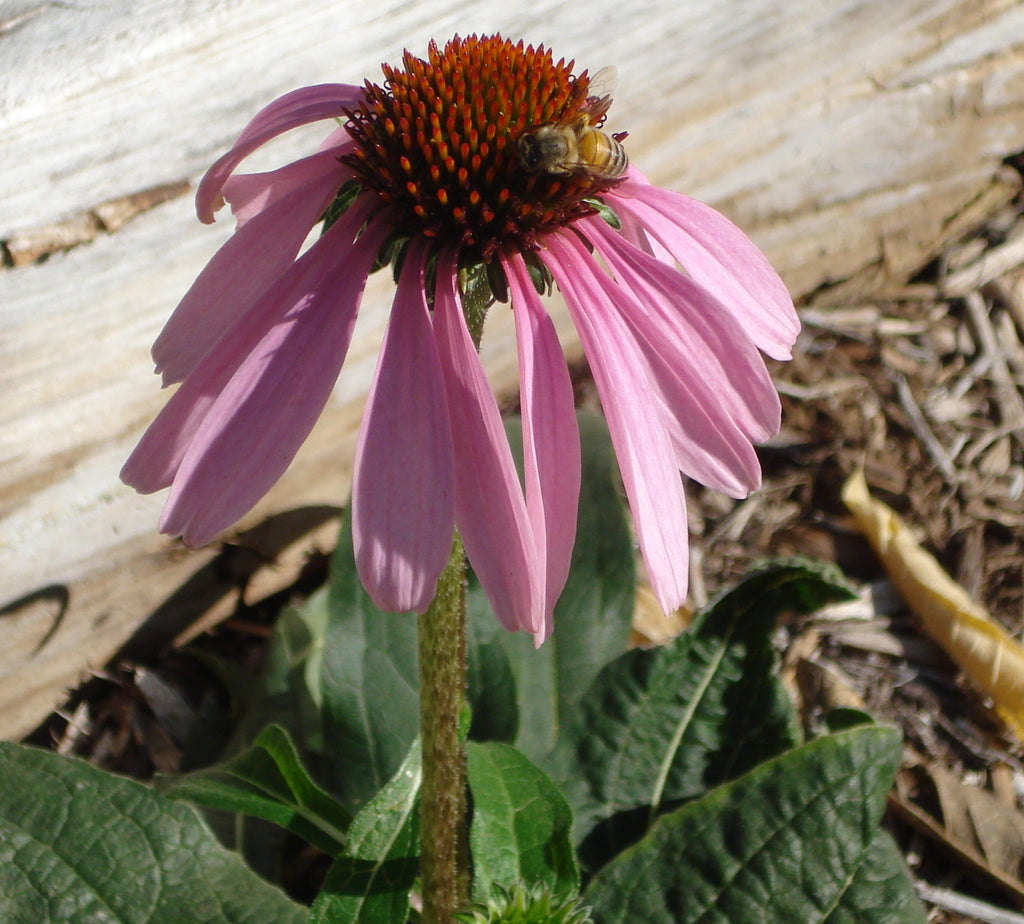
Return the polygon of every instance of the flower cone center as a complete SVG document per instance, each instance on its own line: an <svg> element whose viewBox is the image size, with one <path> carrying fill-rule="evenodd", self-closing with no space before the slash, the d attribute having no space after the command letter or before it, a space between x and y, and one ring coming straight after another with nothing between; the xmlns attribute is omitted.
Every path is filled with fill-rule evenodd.
<svg viewBox="0 0 1024 924"><path fill-rule="evenodd" d="M583 172L560 173L524 168L518 148L519 137L541 125L570 123L586 112L590 80L586 72L573 76L573 61L554 61L550 50L492 36L454 38L441 49L431 42L426 61L405 52L402 67L383 66L384 86L367 82L365 101L349 114L348 128L358 147L346 160L363 186L376 191L389 206L395 227L402 233L426 235L441 244L456 244L488 262L498 250L535 250L538 235L565 225L595 210L586 202L614 184L615 180Z"/></svg>

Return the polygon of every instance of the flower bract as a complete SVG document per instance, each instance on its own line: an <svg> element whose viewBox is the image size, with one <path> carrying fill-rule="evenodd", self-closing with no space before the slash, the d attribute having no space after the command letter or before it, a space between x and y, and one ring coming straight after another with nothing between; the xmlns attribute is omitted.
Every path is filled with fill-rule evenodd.
<svg viewBox="0 0 1024 924"><path fill-rule="evenodd" d="M458 527L472 566L503 625L543 641L552 631L552 611L569 572L580 480L580 452L570 377L542 295L553 285L561 291L588 359L604 409L652 588L666 611L682 605L687 587L687 523L682 474L739 498L760 485L760 468L753 446L778 431L781 406L760 353L787 359L800 327L789 294L761 252L726 218L693 198L655 186L625 160L624 136L604 134L611 96L592 90L590 76L545 50L495 36L469 36L384 68L383 83L317 85L290 92L262 109L203 178L197 193L197 212L205 223L227 202L237 229L190 288L155 343L152 353L165 384L181 383L128 459L121 478L143 493L171 488L159 527L195 546L209 542L249 511L284 472L321 413L343 366L367 277L383 265L392 265L398 286L360 432L353 479L352 520L358 572L371 597L385 610L425 611ZM491 303L514 314L521 388L524 459L521 479L477 352L485 311ZM285 131L320 120L336 122L318 150L275 171L245 174L237 170L248 155ZM318 223L323 234L306 250L303 243Z"/></svg>

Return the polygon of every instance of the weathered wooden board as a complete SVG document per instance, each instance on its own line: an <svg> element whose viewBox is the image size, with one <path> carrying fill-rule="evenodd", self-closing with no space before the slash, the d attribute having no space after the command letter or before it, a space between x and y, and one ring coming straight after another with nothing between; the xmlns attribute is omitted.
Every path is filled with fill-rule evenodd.
<svg viewBox="0 0 1024 924"><path fill-rule="evenodd" d="M127 13L121 4L0 1L0 236L9 266L0 274L0 734L14 736L31 728L87 668L98 668L153 612L173 624L177 614L233 599L205 568L217 550L190 552L153 532L162 498L138 498L116 480L120 463L163 401L147 355L150 342L188 284L231 230L227 221L211 229L198 225L180 183L195 180L262 104L297 85L378 77L380 61L397 59L404 46L422 54L429 38L494 30L544 43L592 70L614 62L621 75L610 127L630 131L629 153L653 180L710 200L746 228L767 251L797 296L839 281L852 290L898 280L1015 189L999 172L1001 159L1024 148L1024 5L1003 0L750 0L744 3L535 3L521 13L496 0L466 6L459 0L339 2L296 6L283 0L154 0ZM344 502L355 431L391 294L388 279L373 280L350 356L327 412L294 466L245 524L307 504L316 507L289 535L324 526L321 505ZM498 310L489 321L484 354L497 389L515 389L515 363L509 314ZM116 209L96 206L168 184L170 198L122 225ZM323 131L282 140L272 155L282 161L304 151ZM556 315L568 351L579 351L564 313ZM62 241L82 244L33 263ZM270 552L283 544L279 531L265 541Z"/></svg>

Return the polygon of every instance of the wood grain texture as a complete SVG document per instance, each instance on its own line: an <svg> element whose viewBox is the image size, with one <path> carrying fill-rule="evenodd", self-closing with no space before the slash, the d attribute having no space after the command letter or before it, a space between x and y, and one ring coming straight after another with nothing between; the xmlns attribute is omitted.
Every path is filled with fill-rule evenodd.
<svg viewBox="0 0 1024 924"><path fill-rule="evenodd" d="M229 599L212 575L226 563L214 548L193 553L154 533L162 497L138 498L116 480L122 460L165 399L151 373L148 346L191 281L230 232L228 221L207 229L195 222L190 195L176 196L134 217L101 205L169 184L196 180L262 104L297 85L377 79L381 60L396 61L404 46L422 54L429 38L495 30L541 43L593 70L614 62L621 79L608 127L628 131L630 156L653 180L713 202L763 245L797 297L834 283L854 292L901 279L1016 188L998 170L1003 158L1024 148L1024 5L1003 0L819 0L658 3L535 3L524 13L492 0L467 6L453 1L293 4L280 0L156 0L131 6L82 1L71 5L9 0L0 4L0 238L23 265L0 273L0 734L14 736L31 728L87 668L98 668L156 611L167 625ZM393 289L382 276L372 280L348 360L328 410L289 472L243 525L277 512L344 502L358 421ZM511 318L500 308L489 317L484 357L498 391L514 390L516 374ZM325 132L315 127L276 142L254 165L265 167L307 152ZM579 349L564 312L554 311L567 351ZM190 578L196 595L174 594ZM59 250L42 263L30 262L49 248ZM319 512L306 525L323 531Z"/></svg>

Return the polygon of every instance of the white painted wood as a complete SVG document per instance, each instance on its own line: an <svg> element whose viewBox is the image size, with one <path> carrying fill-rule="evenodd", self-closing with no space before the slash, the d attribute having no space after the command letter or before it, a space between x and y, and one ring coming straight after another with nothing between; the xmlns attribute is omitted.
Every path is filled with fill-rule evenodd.
<svg viewBox="0 0 1024 924"><path fill-rule="evenodd" d="M543 43L591 70L615 63L621 76L609 128L628 131L631 157L654 180L714 202L762 243L797 295L839 279L861 287L900 278L1013 188L997 178L1001 158L1024 148L1024 4L999 0L731 0L690 0L684 4L540 1L514 10L508 2L439 0L294 4L278 0L156 0L134 3L0 1L0 241L26 261L56 224L90 242L34 265L0 271L0 608L47 588L47 592L0 615L0 733L15 735L33 726L86 667L98 667L213 551L190 553L153 533L162 498L138 498L116 480L120 463L166 397L151 374L148 347L181 294L230 231L227 221L208 229L195 222L189 196L175 198L107 233L89 210L103 202L176 181L195 181L261 105L297 85L377 79L381 60L396 61L405 46L422 55L429 38L495 30ZM343 503L358 416L392 293L387 278L371 282L356 339L330 408L291 470L246 523L298 505ZM489 321L484 353L497 388L514 389L515 363L508 311L497 310ZM284 139L262 158L263 166L306 153L325 131L317 128ZM579 350L563 313L557 319L569 351ZM51 633L61 591L69 601Z"/></svg>

